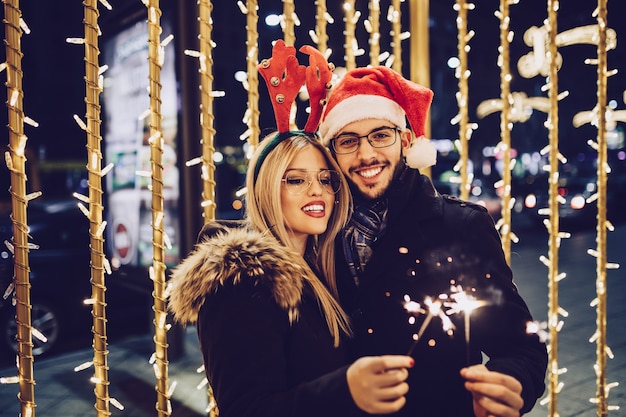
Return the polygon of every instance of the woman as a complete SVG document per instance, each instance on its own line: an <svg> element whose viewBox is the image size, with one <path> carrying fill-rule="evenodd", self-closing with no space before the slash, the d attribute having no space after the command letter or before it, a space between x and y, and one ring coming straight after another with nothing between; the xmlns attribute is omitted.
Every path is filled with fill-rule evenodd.
<svg viewBox="0 0 626 417"><path fill-rule="evenodd" d="M363 415L362 410L378 414L394 412L402 407L408 387L404 382L413 361L409 356L387 356L362 358L348 366L345 361L344 342L351 332L347 317L335 299L333 244L336 235L346 220L350 203L349 190L334 161L316 136L302 132L272 135L262 142L250 163L247 175L247 221L239 227L223 223L212 223L205 228L204 238L191 255L174 270L171 279L169 306L176 320L184 324L196 323L207 376L214 393L220 417L273 416L340 416Z"/></svg>

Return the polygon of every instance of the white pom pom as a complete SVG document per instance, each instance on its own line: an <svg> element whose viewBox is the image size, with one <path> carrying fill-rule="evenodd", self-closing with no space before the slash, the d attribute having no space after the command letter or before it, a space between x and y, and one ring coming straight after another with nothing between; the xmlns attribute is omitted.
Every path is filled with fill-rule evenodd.
<svg viewBox="0 0 626 417"><path fill-rule="evenodd" d="M409 167L420 170L432 166L436 164L437 153L436 149L429 139L427 139L423 136L421 136L413 141L406 153L406 162Z"/></svg>

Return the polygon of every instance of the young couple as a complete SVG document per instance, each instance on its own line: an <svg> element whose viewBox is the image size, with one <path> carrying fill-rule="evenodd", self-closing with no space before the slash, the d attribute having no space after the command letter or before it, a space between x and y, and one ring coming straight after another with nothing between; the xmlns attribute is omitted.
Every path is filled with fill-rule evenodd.
<svg viewBox="0 0 626 417"><path fill-rule="evenodd" d="M174 269L170 282L169 308L178 322L196 324L205 367L221 417L352 416L391 414L396 416L513 417L529 411L543 392L547 358L545 345L525 330L532 316L516 288L491 217L482 207L438 194L428 177L418 171L432 163L427 147L411 146L413 135L422 136L433 93L385 67L350 70L332 90L323 109L332 73L325 59L312 46L300 49L309 56L309 66L298 65L295 49L277 41L271 59L262 61L258 69L267 83L277 121L277 132L263 139L249 163L245 222L216 221L206 225L193 252ZM304 83L311 99L311 112L304 130L290 130L291 103ZM468 320L463 313L451 314L467 294L481 303ZM408 153L418 169L406 165Z"/></svg>

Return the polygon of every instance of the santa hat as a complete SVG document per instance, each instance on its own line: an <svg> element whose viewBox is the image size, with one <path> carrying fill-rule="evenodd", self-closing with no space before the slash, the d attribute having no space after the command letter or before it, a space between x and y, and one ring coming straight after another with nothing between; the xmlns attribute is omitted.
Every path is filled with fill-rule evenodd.
<svg viewBox="0 0 626 417"><path fill-rule="evenodd" d="M429 89L406 79L400 74L385 66L377 67L358 68L347 72L332 90L327 103L320 127L319 132L323 142L327 145L332 137L344 127L352 122L372 118L385 119L397 126L402 127L406 125L406 116L411 128L417 137L424 136L427 116L434 93Z"/></svg>

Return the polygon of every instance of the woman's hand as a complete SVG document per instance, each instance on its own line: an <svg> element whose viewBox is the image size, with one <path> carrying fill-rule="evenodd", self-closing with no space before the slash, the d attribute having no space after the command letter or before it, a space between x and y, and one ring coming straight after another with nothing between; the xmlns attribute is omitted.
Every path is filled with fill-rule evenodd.
<svg viewBox="0 0 626 417"><path fill-rule="evenodd" d="M387 414L400 410L406 402L405 395L409 389L409 385L405 382L408 376L408 369L414 365L414 361L410 356L390 355L363 357L358 359L347 370L347 382L353 399L358 407L371 414Z"/></svg>
<svg viewBox="0 0 626 417"><path fill-rule="evenodd" d="M523 407L523 400L521 396L522 387L519 381L511 376L497 372L490 371L483 365L475 365L461 370L461 376L466 380L465 384L465 388L472 393L473 399L473 406L474 412L477 417L519 417L521 408Z"/></svg>

